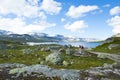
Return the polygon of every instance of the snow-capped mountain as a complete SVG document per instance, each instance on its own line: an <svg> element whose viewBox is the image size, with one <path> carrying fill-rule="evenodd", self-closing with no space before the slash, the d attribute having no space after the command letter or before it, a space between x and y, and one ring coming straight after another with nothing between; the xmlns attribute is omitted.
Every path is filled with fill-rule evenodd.
<svg viewBox="0 0 120 80"><path fill-rule="evenodd" d="M0 30L0 40L3 40L1 39L6 40L12 40L25 41L26 42L27 41L32 42L34 41L37 42L35 41L40 42L43 41L41 42L45 41L44 42L46 41L48 42L53 41L51 42L55 41L59 41L58 42L60 41L67 42L89 42L100 41L100 40L92 38L78 38L70 36L66 36L60 35L59 34L54 36L49 36L48 34L44 33L39 33L33 32L26 34L16 34L12 32L3 30Z"/></svg>
<svg viewBox="0 0 120 80"><path fill-rule="evenodd" d="M39 37L43 37L48 35L44 33L42 33L32 32L27 34L30 34L28 35Z"/></svg>
<svg viewBox="0 0 120 80"><path fill-rule="evenodd" d="M67 42L92 42L101 41L101 40L93 38L81 38L69 37L65 37L64 41Z"/></svg>
<svg viewBox="0 0 120 80"><path fill-rule="evenodd" d="M0 30L0 35L6 35L13 34L13 32L4 30Z"/></svg>

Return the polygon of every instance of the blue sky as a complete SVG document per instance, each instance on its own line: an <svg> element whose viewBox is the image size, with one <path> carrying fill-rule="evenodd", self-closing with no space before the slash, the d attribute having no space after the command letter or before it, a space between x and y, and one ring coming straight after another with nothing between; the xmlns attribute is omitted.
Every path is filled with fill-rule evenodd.
<svg viewBox="0 0 120 80"><path fill-rule="evenodd" d="M120 0L0 0L0 29L5 30L11 31L16 33L23 34L31 32L46 33L50 35L54 35L59 34L67 36L79 37L90 38L95 38L104 39L113 35L114 34L120 33Z"/></svg>

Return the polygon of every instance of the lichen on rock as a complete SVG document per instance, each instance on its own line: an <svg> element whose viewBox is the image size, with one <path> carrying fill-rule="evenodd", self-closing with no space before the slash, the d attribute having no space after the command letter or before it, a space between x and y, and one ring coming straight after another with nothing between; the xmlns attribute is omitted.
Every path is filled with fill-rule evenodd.
<svg viewBox="0 0 120 80"><path fill-rule="evenodd" d="M54 65L58 65L62 63L63 59L62 61L62 57L60 53L56 51L46 57L46 62L50 62L54 64Z"/></svg>

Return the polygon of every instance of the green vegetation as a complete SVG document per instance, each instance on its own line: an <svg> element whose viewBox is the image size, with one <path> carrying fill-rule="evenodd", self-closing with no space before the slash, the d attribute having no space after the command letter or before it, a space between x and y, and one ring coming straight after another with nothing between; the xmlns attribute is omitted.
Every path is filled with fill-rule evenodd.
<svg viewBox="0 0 120 80"><path fill-rule="evenodd" d="M12 41L4 40L0 40L0 44L23 44L20 42L16 41Z"/></svg>
<svg viewBox="0 0 120 80"><path fill-rule="evenodd" d="M60 53L62 54L62 57L63 61L69 62L67 63L70 65L65 66L61 64L62 65L56 65L49 63L45 61L46 56L48 56L51 52L50 50L42 51L40 50L43 48L47 48L53 46L51 47L56 46L57 46L57 49L55 50L58 50L62 48L64 46L56 45L57 44L49 45L33 46L32 46L17 44L16 45L13 49L12 45L14 44L9 45L11 44L6 44L6 49L2 50L4 49L0 49L0 63L19 63L28 65L39 64L47 65L51 67L61 69L59 68L74 69L86 69L92 67L102 66L105 63L109 63L109 64L113 63L113 61L109 59L105 59L97 58L97 56L96 55L85 57L78 57L71 55L65 54L65 52ZM74 47L72 47L73 50L74 48L74 50L78 48ZM26 50L25 52L23 51Z"/></svg>
<svg viewBox="0 0 120 80"><path fill-rule="evenodd" d="M94 67L101 66L105 63L111 64L112 62L113 64L113 61L109 59L105 59L97 58L96 56L84 57L77 57L64 54L65 55L62 55L65 61L69 62L71 64L67 66L60 65L62 66L56 66L52 64L50 64L48 65L54 68L59 68L57 69L61 68L72 69L87 69L91 67Z"/></svg>
<svg viewBox="0 0 120 80"><path fill-rule="evenodd" d="M112 37L111 39L114 41L103 43L105 44L100 45L93 49L93 51L99 52L103 52L115 54L120 54L120 38L118 37ZM110 50L110 45L116 45L117 44L119 46L113 47L115 46L111 47L111 48Z"/></svg>

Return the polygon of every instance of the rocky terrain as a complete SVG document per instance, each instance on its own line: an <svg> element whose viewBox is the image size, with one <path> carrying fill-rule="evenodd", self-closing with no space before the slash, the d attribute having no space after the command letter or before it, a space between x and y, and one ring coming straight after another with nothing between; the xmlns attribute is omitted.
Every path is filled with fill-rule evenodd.
<svg viewBox="0 0 120 80"><path fill-rule="evenodd" d="M17 42L9 42L5 41L1 42L3 44L0 44L0 80L119 80L120 78L120 64L119 45L119 37L114 37L107 39L103 44L91 50L90 51L83 47L84 46L75 47L71 45L59 45L53 44L47 45L42 45L30 46L26 44L22 44Z"/></svg>
<svg viewBox="0 0 120 80"><path fill-rule="evenodd" d="M114 68L114 65L104 64L104 66L102 67L96 67L85 70L76 70L60 69L54 69L47 66L38 64L30 66L27 66L22 64L18 64L14 63L15 64L0 64L0 80L28 80L28 79L31 80L119 80L120 78L120 69L116 68Z"/></svg>

